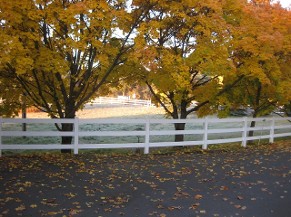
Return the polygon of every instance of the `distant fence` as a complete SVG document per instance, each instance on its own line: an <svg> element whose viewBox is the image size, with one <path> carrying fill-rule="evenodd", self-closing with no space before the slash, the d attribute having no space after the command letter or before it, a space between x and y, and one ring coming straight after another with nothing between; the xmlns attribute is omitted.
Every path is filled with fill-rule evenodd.
<svg viewBox="0 0 291 217"><path fill-rule="evenodd" d="M152 106L151 100L145 100L135 99L131 99L127 97L116 97L118 98L112 97L98 97L92 101L92 103L97 104L113 104L124 105L141 106Z"/></svg>
<svg viewBox="0 0 291 217"><path fill-rule="evenodd" d="M203 149L207 149L207 146L211 144L219 144L239 142L245 147L248 140L256 140L267 139L271 144L277 137L287 137L291 136L291 118L248 118L229 118L221 119L213 118L176 120L170 119L71 119L10 119L0 118L0 157L2 150L8 150L51 149L72 149L76 155L80 149L143 148L145 155L149 153L150 148L159 147L188 146L192 146L201 145ZM57 131L54 124L71 123L74 127L73 131L67 132L63 132ZM60 143L60 137L65 136L73 137L72 144L64 145ZM31 138L59 138L58 142L51 143L50 139L46 144L41 140L34 140ZM176 131L174 128L174 123L185 123L185 130ZM184 134L184 141L174 142L174 136ZM28 131L21 131L21 124L26 123ZM251 121L256 121L256 127L250 127ZM250 131L254 132L253 136L247 136ZM26 144L31 142L38 144Z"/></svg>

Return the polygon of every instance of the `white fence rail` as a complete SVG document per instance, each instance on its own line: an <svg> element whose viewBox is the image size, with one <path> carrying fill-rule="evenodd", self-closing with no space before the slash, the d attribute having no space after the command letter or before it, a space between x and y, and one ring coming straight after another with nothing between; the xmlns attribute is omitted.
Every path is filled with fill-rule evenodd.
<svg viewBox="0 0 291 217"><path fill-rule="evenodd" d="M97 104L116 104L123 105L140 106L152 106L151 100L145 100L135 99L131 99L127 97L116 97L118 98L110 97L98 97L92 101L92 103Z"/></svg>
<svg viewBox="0 0 291 217"><path fill-rule="evenodd" d="M291 118L272 118L231 118L219 119L215 118L193 119L180 120L166 119L67 119L10 119L0 118L0 157L3 150L23 150L34 149L38 150L42 149L46 150L51 149L73 149L76 155L80 149L85 149L138 148L143 148L145 154L149 153L150 148L159 147L188 146L201 145L203 149L207 149L207 145L241 142L242 146L246 146L248 141L267 139L271 144L275 138L291 136ZM73 131L67 132L56 131L55 124L66 124L73 124ZM65 136L72 137L72 144L61 144L61 137ZM185 123L185 130L176 131L174 128L174 123ZM175 135L184 135L184 141L175 142ZM22 131L21 125L26 122L28 131ZM251 121L256 121L256 127L250 127ZM254 136L248 136L250 131L254 132Z"/></svg>

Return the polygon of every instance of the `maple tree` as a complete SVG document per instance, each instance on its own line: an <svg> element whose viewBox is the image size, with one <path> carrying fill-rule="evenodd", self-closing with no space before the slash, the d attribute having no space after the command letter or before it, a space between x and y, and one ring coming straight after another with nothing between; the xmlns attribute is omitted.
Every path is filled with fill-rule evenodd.
<svg viewBox="0 0 291 217"><path fill-rule="evenodd" d="M141 71L141 77L147 84L155 101L161 105L169 116L175 119L185 119L191 113L195 111L199 116L207 115L216 112L220 105L226 106L250 105L255 109L254 117L265 114L277 106L289 100L290 96L290 79L286 74L290 69L288 62L290 55L290 28L287 24L290 20L290 12L276 4L252 2L232 1L210 2L188 1L176 2L158 1L147 18L147 22L142 24L139 30L138 41L134 58L144 67ZM184 130L185 123L176 123L175 130ZM183 140L183 135L176 135L175 140L179 141ZM226 93L234 96L230 99ZM227 115L219 111L219 115ZM284 65L286 70L281 69Z"/></svg>
<svg viewBox="0 0 291 217"><path fill-rule="evenodd" d="M268 1L259 2L255 1L245 5L242 9L241 18L236 25L236 29L232 33L233 37L230 49L231 59L237 66L237 74L233 75L235 79L238 75L245 75L234 90L228 94L229 107L245 107L249 106L254 110L253 117L258 117L268 114L276 108L285 104L289 101L291 96L290 87L291 82L290 75L291 33L290 31L291 13L277 4L273 5ZM251 121L251 127L255 127L255 121ZM225 79L226 84L228 79L234 79L230 76ZM249 131L249 135L253 136L253 131Z"/></svg>
<svg viewBox="0 0 291 217"><path fill-rule="evenodd" d="M162 105L168 115L176 119L185 119L190 114L194 112L201 116L216 112L218 105L231 105L232 103L225 94L231 90L244 95L243 91L234 90L234 86L252 83L254 91L257 87L269 94L280 97L280 105L289 101L290 45L288 41L290 29L286 24L290 19L290 11L284 10L278 5L273 6L257 1L249 3L242 1L159 1L111 1L67 0L61 1L29 0L8 2L0 0L1 39L0 70L13 78L13 82L17 83L36 107L46 112L53 118L74 118L77 111L92 98L102 93L106 93L125 79L130 83L136 79L135 74L147 84L155 101ZM72 130L72 124L65 124L57 128L64 131ZM178 123L174 125L177 130L183 130L185 125ZM63 143L71 143L71 138L63 137ZM183 135L177 135L176 140L183 140ZM273 99L272 104L277 103L278 99Z"/></svg>
<svg viewBox="0 0 291 217"><path fill-rule="evenodd" d="M42 0L5 1L0 0L1 41L0 45L2 50L0 57L1 72L7 73L18 83L35 106L48 114L52 118L74 118L77 111L93 97L107 90L109 82L118 79L118 67L126 61L125 54L130 52L133 45L132 36L134 30L146 15L150 4L145 5L141 2L137 2L129 11L126 1L120 0L115 1L107 0L94 1L86 0L54 0L50 1ZM72 124L63 124L57 128L63 131L72 131ZM62 143L71 143L71 137L62 137Z"/></svg>
<svg viewBox="0 0 291 217"><path fill-rule="evenodd" d="M146 19L147 22L143 23L138 30L137 41L133 58L143 66L143 70L140 71L141 75L141 79L145 81L151 92L155 101L163 107L167 115L175 119L185 119L190 114L196 111L199 116L210 114L216 111L217 105L217 97L221 95L229 89L243 77L240 77L227 86L223 86L222 77L235 73L236 68L231 61L228 60L229 55L228 48L231 37L227 31L227 23L224 18L224 6L227 7L226 3L214 1L156 1L155 7L152 8ZM175 123L175 130L183 130L185 127L185 123ZM176 135L175 140L179 141L183 140L183 135Z"/></svg>
<svg viewBox="0 0 291 217"><path fill-rule="evenodd" d="M283 81L281 86L282 92L285 100L284 107L285 113L287 116L291 116L291 104L290 95L291 97L290 88L291 68L290 64L291 60L291 39L290 41L291 35L291 13L290 9L288 10L280 11L280 18L284 19L281 21L287 28L285 29L286 33L286 37L284 49L284 50L280 52L283 54L280 59L279 64L280 62L280 68L282 72L283 78L282 76L282 81Z"/></svg>

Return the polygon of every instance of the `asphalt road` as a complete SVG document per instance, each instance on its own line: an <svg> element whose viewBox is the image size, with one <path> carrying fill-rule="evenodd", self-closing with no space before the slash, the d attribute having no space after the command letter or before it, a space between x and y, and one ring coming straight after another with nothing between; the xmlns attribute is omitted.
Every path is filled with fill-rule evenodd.
<svg viewBox="0 0 291 217"><path fill-rule="evenodd" d="M76 216L89 217L93 216L114 217L122 216L135 217L146 217L150 216L167 217L237 217L291 217L291 142L283 144L279 144L225 151L189 152L177 151L177 153L150 155L115 155L103 156L85 153L77 156L63 155L52 155L46 154L25 156L21 155L9 156L3 156L0 160L0 217L31 216L59 216L63 217Z"/></svg>

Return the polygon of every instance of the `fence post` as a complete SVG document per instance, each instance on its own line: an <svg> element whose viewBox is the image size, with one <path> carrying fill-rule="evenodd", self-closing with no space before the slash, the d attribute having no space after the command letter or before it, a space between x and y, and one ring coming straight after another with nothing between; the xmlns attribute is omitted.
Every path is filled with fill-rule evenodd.
<svg viewBox="0 0 291 217"><path fill-rule="evenodd" d="M74 154L78 154L78 149L79 143L78 145L79 141L79 120L76 116L74 119Z"/></svg>
<svg viewBox="0 0 291 217"><path fill-rule="evenodd" d="M0 158L2 155L2 119L0 116Z"/></svg>
<svg viewBox="0 0 291 217"><path fill-rule="evenodd" d="M144 154L149 154L149 148L150 132L150 119L148 119L146 120L145 129L146 134L145 137L145 143Z"/></svg>
<svg viewBox="0 0 291 217"><path fill-rule="evenodd" d="M205 117L204 120L204 131L203 142L202 149L205 150L207 149L208 133L208 117Z"/></svg>
<svg viewBox="0 0 291 217"><path fill-rule="evenodd" d="M274 117L272 117L271 122L270 134L269 143L273 143L274 141L274 133L275 125L275 121Z"/></svg>
<svg viewBox="0 0 291 217"><path fill-rule="evenodd" d="M151 107L151 103L152 105L151 100L151 99L147 101L147 106L150 107Z"/></svg>
<svg viewBox="0 0 291 217"><path fill-rule="evenodd" d="M248 126L247 117L244 117L243 120L244 125L243 126L242 141L242 147L246 147L247 143L247 132Z"/></svg>

